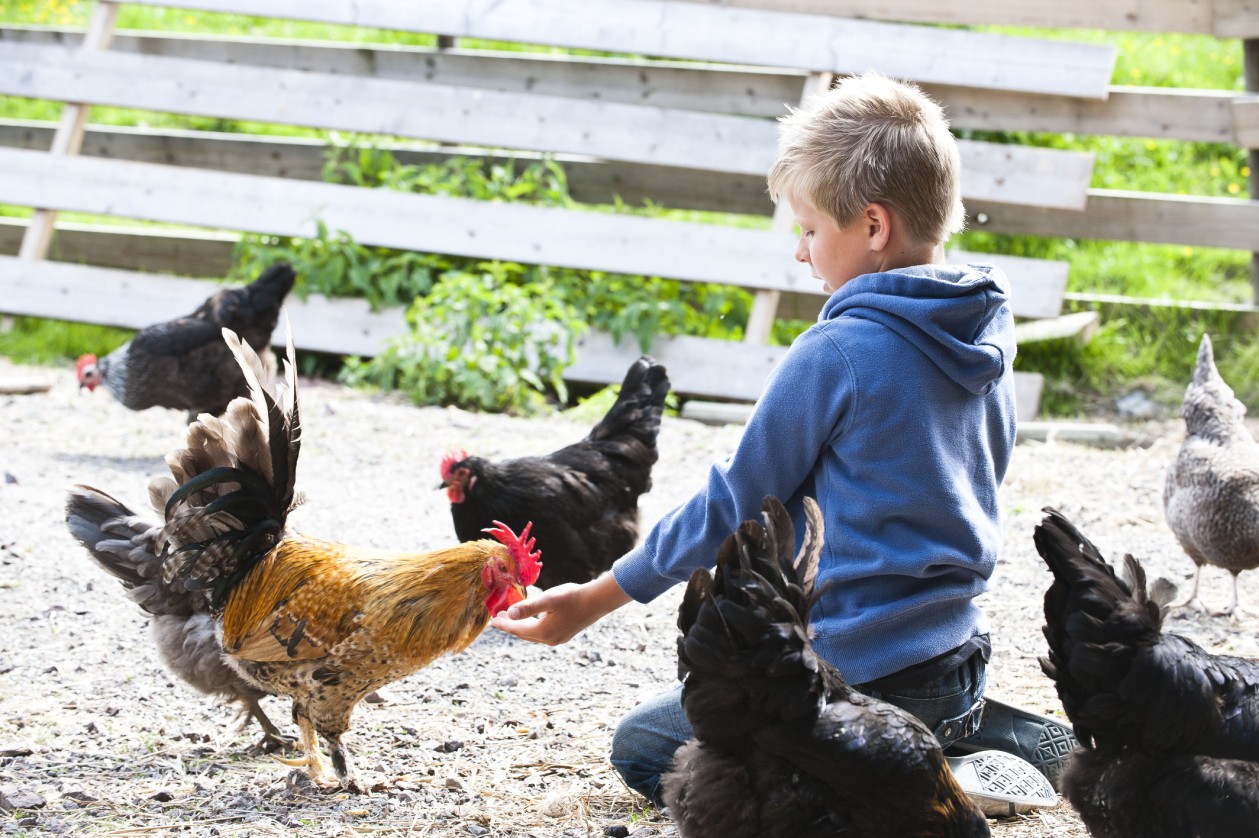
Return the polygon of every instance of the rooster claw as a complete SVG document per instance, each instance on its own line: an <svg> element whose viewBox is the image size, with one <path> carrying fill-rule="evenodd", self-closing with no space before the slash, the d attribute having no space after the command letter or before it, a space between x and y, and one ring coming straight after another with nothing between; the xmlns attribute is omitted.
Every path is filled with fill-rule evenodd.
<svg viewBox="0 0 1259 838"><path fill-rule="evenodd" d="M267 734L250 748L251 752L271 754L290 750L297 746L297 738L280 734Z"/></svg>

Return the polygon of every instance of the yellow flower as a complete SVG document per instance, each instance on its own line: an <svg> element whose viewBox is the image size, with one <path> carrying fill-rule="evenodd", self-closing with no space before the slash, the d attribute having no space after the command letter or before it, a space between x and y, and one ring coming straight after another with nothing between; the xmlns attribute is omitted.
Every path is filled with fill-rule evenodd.
<svg viewBox="0 0 1259 838"><path fill-rule="evenodd" d="M1147 139L1144 144L1145 150L1154 150L1158 145L1152 140Z"/></svg>
<svg viewBox="0 0 1259 838"><path fill-rule="evenodd" d="M1232 66L1234 63L1234 58L1230 55L1226 55L1224 58L1224 63L1229 66Z"/></svg>
<svg viewBox="0 0 1259 838"><path fill-rule="evenodd" d="M1212 166L1209 170L1210 175L1213 177L1218 177L1220 174L1220 170L1217 166Z"/></svg>
<svg viewBox="0 0 1259 838"><path fill-rule="evenodd" d="M1179 46L1173 45L1170 49L1170 54L1174 57L1180 55L1182 51Z"/></svg>
<svg viewBox="0 0 1259 838"><path fill-rule="evenodd" d="M1138 68L1131 68L1129 71L1129 76L1135 79L1141 77L1141 70Z"/></svg>
<svg viewBox="0 0 1259 838"><path fill-rule="evenodd" d="M1240 185L1234 182L1230 182L1227 187L1227 191L1231 194L1237 194L1240 190Z"/></svg>
<svg viewBox="0 0 1259 838"><path fill-rule="evenodd" d="M1161 37L1155 39L1152 44L1153 47L1159 47L1163 45L1163 40Z"/></svg>
<svg viewBox="0 0 1259 838"><path fill-rule="evenodd" d="M1249 177L1251 172L1250 168L1244 165L1239 169L1241 177Z"/></svg>
<svg viewBox="0 0 1259 838"><path fill-rule="evenodd" d="M1183 256L1189 257L1193 255L1193 248L1188 246L1184 246L1181 251Z"/></svg>

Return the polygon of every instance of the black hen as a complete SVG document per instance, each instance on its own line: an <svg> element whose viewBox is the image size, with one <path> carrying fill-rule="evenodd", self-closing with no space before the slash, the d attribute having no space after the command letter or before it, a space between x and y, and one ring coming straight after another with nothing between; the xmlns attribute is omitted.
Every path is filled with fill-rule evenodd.
<svg viewBox="0 0 1259 838"><path fill-rule="evenodd" d="M913 836L989 836L988 822L955 781L934 735L912 714L854 691L831 665L814 654L809 641L808 613L820 593L813 588L823 538L821 513L812 499L806 499L807 532L794 563L795 535L790 517L778 499L769 497L763 505L764 526L747 520L719 549L715 576L702 568L692 573L679 614L679 670L685 674L682 702L695 736L677 752L673 769L663 778L663 795L684 836L782 838L851 835L909 838Z"/></svg>
<svg viewBox="0 0 1259 838"><path fill-rule="evenodd" d="M1053 681L1081 744L1063 774L1061 788L1093 834L1100 838L1259 835L1259 665L1246 659L1210 654L1182 636L1162 633L1162 621L1175 588L1162 578L1147 589L1145 571L1134 557L1125 556L1125 579L1119 579L1094 545L1056 510L1045 508L1047 516L1034 532L1035 545L1055 577L1045 596L1045 635L1050 649L1040 666Z"/></svg>
<svg viewBox="0 0 1259 838"><path fill-rule="evenodd" d="M237 703L264 729L263 749L272 750L292 743L292 739L283 736L264 713L258 701L267 694L246 682L224 659L224 650L213 620L209 603L202 592L187 591L181 584L163 582L157 541L162 528L150 525L123 504L107 494L83 485L70 490L65 517L70 531L102 568L118 579L126 589L130 598L152 617L151 630L160 657L167 668L200 692L221 696Z"/></svg>
<svg viewBox="0 0 1259 838"><path fill-rule="evenodd" d="M247 287L224 289L211 296L188 316L146 327L123 345L101 360L90 354L81 356L76 363L80 385L90 391L103 384L125 407L136 411L156 406L187 410L190 423L202 412L220 416L233 398L249 394L245 379L222 337L222 327L230 328L263 357L275 361L268 350L283 301L295 283L295 273L287 263L274 264Z"/></svg>
<svg viewBox="0 0 1259 838"><path fill-rule="evenodd" d="M644 355L629 368L615 404L583 440L546 455L493 462L458 450L447 453L441 465L441 484L449 498L457 538L464 542L484 539L484 530L498 520L517 531L532 520L534 537L547 546L546 559L538 585L545 588L568 582L585 582L598 576L635 545L638 535L638 498L651 489L651 469L658 457L656 445L664 402L670 386L665 368Z"/></svg>

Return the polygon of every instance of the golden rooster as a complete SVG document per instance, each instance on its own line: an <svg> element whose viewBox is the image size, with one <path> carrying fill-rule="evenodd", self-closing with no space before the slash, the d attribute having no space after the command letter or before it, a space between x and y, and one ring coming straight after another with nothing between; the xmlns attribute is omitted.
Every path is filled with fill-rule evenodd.
<svg viewBox="0 0 1259 838"><path fill-rule="evenodd" d="M537 580L541 564L527 525L519 537L502 524L487 530L493 537L428 553L388 552L358 548L289 531L285 521L295 502L295 475L300 443L299 407L291 335L283 380L269 385L259 357L229 329L222 333L248 381L250 397L234 399L221 419L202 414L187 430L186 446L167 455L172 477L157 477L150 486L150 499L166 520L153 546L161 557L163 580L207 596L228 663L249 683L268 693L291 696L303 757L283 763L307 768L314 782L362 792L341 737L349 728L352 709L369 692L422 668L442 654L463 651L482 632L491 616L525 597L524 588ZM331 778L319 738L327 742L336 779Z"/></svg>

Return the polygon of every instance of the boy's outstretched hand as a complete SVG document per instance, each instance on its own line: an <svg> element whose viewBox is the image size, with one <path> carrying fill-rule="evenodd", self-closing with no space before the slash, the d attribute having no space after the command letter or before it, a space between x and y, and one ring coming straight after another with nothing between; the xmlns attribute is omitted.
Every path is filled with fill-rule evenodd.
<svg viewBox="0 0 1259 838"><path fill-rule="evenodd" d="M582 584L567 583L533 595L493 617L490 624L494 627L526 640L552 646L561 645L612 611L632 600L618 585L612 573L608 572L592 581Z"/></svg>

